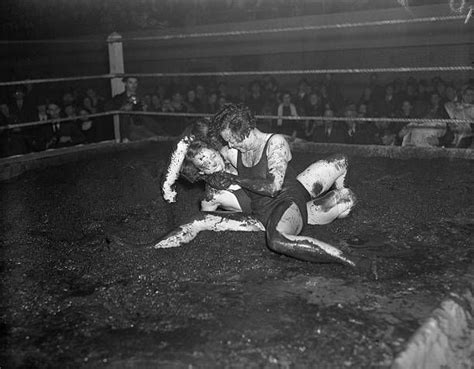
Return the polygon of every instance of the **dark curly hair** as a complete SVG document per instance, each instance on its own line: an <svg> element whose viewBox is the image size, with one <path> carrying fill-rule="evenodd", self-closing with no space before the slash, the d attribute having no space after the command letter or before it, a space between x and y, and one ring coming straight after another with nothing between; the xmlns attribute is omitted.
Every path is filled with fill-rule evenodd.
<svg viewBox="0 0 474 369"><path fill-rule="evenodd" d="M238 136L241 140L245 139L256 126L256 120L249 108L242 104L234 104L230 103L225 105L220 111L215 114L211 126L212 134L220 136L221 132L226 129L230 129L230 131Z"/></svg>
<svg viewBox="0 0 474 369"><path fill-rule="evenodd" d="M192 158L203 148L213 149L219 152L223 145L223 141L218 135L212 134L218 131L212 128L213 122L211 118L205 117L197 120L191 125L187 127L181 135L181 139L187 136L193 136L194 138L187 150L185 158L180 171L180 175L190 182L193 183L203 179L203 176L199 172L192 162Z"/></svg>

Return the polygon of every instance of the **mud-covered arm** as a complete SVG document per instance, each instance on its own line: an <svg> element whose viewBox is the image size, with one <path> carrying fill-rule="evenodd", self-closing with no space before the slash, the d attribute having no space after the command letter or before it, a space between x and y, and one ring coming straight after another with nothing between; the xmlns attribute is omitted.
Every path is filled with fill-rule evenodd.
<svg viewBox="0 0 474 369"><path fill-rule="evenodd" d="M175 183L178 178L180 174L180 170L186 155L187 150L194 137L193 135L186 135L177 142L175 150L172 153L169 160L168 166L165 173L161 186L163 197L167 202L171 203L176 201Z"/></svg>
<svg viewBox="0 0 474 369"><path fill-rule="evenodd" d="M226 176L231 177L233 182L250 191L263 195L273 197L277 195L282 188L288 164L291 159L291 152L288 143L284 137L280 135L274 135L270 140L267 147L267 154L268 164L267 175L265 179L254 179L242 178L226 174Z"/></svg>

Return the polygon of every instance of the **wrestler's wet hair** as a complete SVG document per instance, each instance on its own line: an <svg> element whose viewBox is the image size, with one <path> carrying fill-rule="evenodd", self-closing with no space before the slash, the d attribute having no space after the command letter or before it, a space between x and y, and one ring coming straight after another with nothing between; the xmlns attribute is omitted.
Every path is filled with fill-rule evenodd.
<svg viewBox="0 0 474 369"><path fill-rule="evenodd" d="M242 104L234 104L230 103L225 105L214 117L212 126L212 130L217 130L219 135L223 130L228 129L233 133L237 135L241 140L245 139L256 126L256 119L250 109Z"/></svg>
<svg viewBox="0 0 474 369"><path fill-rule="evenodd" d="M217 133L215 129L212 128L213 122L211 118L207 117L203 117L195 121L192 125L188 126L180 136L180 139L187 136L194 136L195 141L199 141L206 142L210 147L219 151L223 145L223 141Z"/></svg>
<svg viewBox="0 0 474 369"><path fill-rule="evenodd" d="M187 180L192 183L196 182L202 179L202 176L192 162L192 159L198 154L201 149L206 148L217 150L213 145L201 140L195 140L189 145L183 164L182 163L180 174Z"/></svg>

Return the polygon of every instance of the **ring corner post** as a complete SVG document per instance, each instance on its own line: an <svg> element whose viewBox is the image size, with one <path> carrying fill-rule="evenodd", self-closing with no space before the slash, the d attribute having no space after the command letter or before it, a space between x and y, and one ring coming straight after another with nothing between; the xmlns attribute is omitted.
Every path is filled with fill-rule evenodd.
<svg viewBox="0 0 474 369"><path fill-rule="evenodd" d="M124 74L124 64L123 51L122 36L115 31L108 36L107 40L108 44L109 66L109 70L110 74ZM112 97L123 92L124 91L124 87L120 77L111 78L111 89ZM117 114L113 115L114 127L114 137L116 142L121 142L120 125L120 116Z"/></svg>

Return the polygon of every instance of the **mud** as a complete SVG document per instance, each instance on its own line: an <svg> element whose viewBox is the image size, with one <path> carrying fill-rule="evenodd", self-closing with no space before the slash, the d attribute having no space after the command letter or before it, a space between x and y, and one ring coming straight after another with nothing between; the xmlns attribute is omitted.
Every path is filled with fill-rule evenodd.
<svg viewBox="0 0 474 369"><path fill-rule="evenodd" d="M352 157L346 183L358 195L358 204L351 216L325 226L308 226L304 233L358 254L380 255L371 273L361 273L342 265L305 263L272 253L265 246L264 233L204 232L188 245L180 248L157 250L125 247L106 241L106 234L113 233L141 242L148 242L166 233L198 212L198 202L203 193L202 187L179 183L177 204L166 204L161 198L159 184L170 147L162 143L127 152L98 155L91 159L25 174L13 181L0 183L2 207L1 232L1 346L0 367L5 368L328 368L388 368L418 326L449 292L463 287L474 256L472 237L474 207L472 162L460 160L400 160ZM295 168L301 170L318 158L317 154L294 153Z"/></svg>

